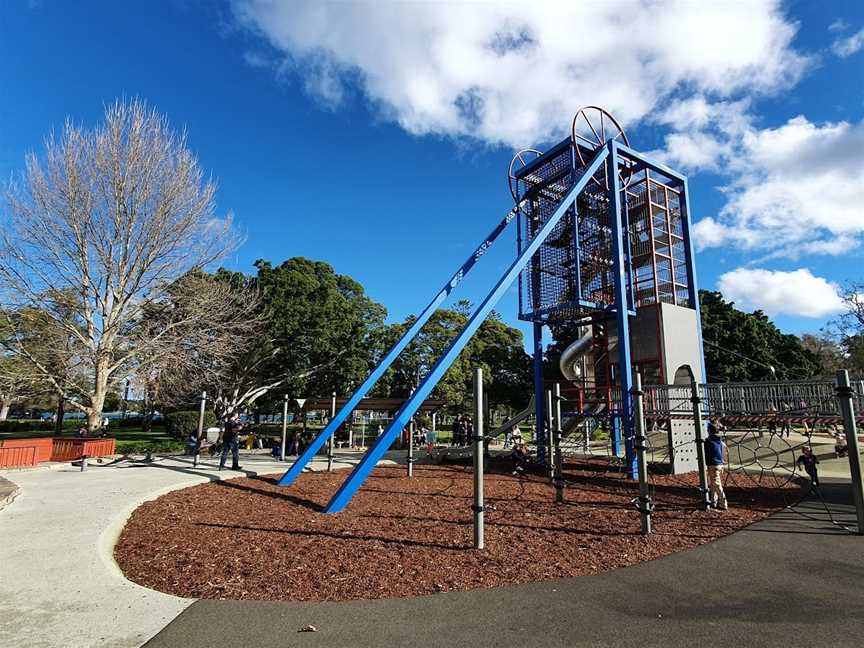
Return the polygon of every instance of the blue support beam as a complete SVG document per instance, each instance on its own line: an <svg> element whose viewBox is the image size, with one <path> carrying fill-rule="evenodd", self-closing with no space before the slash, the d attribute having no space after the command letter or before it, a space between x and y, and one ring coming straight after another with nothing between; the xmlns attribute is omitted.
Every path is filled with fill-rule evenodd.
<svg viewBox="0 0 864 648"><path fill-rule="evenodd" d="M279 486L290 486L306 466L352 412L363 398L421 329L438 307L463 279L512 221L516 213L515 209L509 212L496 226L444 286L373 371L348 400L323 430L310 444L278 482Z"/></svg>
<svg viewBox="0 0 864 648"><path fill-rule="evenodd" d="M691 240L691 224L688 182L685 176L682 182L682 189L680 197L680 202L682 213L682 231L685 249L686 266L688 275L688 297L692 308L696 311L697 333L702 375L702 382L708 382L704 356L701 317L701 309L699 301L698 286L696 277L695 256Z"/></svg>
<svg viewBox="0 0 864 648"><path fill-rule="evenodd" d="M634 430L632 412L632 399L630 391L632 386L632 366L630 348L628 270L629 266L626 262L628 230L626 223L622 223L621 184L618 169L619 164L618 143L613 140L607 145L609 153L606 162L608 166L609 194L612 228L617 334L618 366L618 377L621 393L621 429L624 437L627 474L634 479L639 478L634 443Z"/></svg>
<svg viewBox="0 0 864 648"><path fill-rule="evenodd" d="M544 405L545 401L543 375L543 352L542 337L543 325L537 322L533 323L533 360L535 404L535 439L537 446L537 458L540 463L545 464L547 455L546 444L548 436L546 431Z"/></svg>
<svg viewBox="0 0 864 648"><path fill-rule="evenodd" d="M613 149L604 147L598 152L581 177L557 208L496 284L443 355L436 363L411 396L403 405L390 424L364 456L325 508L325 513L336 513L342 511L402 430L451 365L496 304L555 227L609 155ZM626 319L626 303L624 309Z"/></svg>

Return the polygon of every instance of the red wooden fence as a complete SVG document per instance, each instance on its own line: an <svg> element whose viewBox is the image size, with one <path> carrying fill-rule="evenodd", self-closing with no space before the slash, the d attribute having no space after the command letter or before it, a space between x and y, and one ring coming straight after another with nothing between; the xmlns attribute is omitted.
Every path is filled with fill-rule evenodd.
<svg viewBox="0 0 864 648"><path fill-rule="evenodd" d="M50 437L44 438L0 440L0 468L11 468L32 466L45 461L71 461L85 456L90 457L99 457L115 454L116 440L111 438L86 438Z"/></svg>

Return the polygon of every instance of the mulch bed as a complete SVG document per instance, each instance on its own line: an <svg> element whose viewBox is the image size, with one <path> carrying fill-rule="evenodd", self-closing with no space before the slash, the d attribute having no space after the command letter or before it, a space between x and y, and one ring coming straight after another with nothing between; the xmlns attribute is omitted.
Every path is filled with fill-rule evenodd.
<svg viewBox="0 0 864 648"><path fill-rule="evenodd" d="M486 550L472 550L472 476L470 467L455 465L418 465L413 479L407 480L404 467L378 467L343 513L328 516L319 512L348 474L344 471L303 474L290 489L276 486L276 476L215 482L176 491L145 504L133 513L115 548L115 557L127 577L141 585L175 595L192 598L327 601L415 596L443 591L485 588L596 573L649 560L712 541L764 517L784 504L796 486L780 489L758 488L745 476L729 474L726 489L731 508L728 512L696 511L696 475L652 476L656 506L653 536L640 536L640 518L632 503L638 486L611 472L598 472L590 466L567 466L566 504L554 504L554 490L541 474L514 478L503 465L486 473Z"/></svg>

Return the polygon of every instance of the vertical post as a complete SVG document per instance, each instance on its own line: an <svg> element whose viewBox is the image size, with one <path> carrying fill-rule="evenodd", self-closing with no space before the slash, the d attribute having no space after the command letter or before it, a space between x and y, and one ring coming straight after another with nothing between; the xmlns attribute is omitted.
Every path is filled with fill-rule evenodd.
<svg viewBox="0 0 864 648"><path fill-rule="evenodd" d="M329 438L327 454L327 470L328 472L332 471L333 459L333 453L335 437L336 436L335 431ZM331 401L330 420L332 421L336 414L336 392L332 393Z"/></svg>
<svg viewBox="0 0 864 648"><path fill-rule="evenodd" d="M699 506L701 510L708 510L710 503L709 493L707 483L707 471L704 452L704 427L701 408L701 398L699 394L699 388L696 380L694 377L691 381L691 401L693 409L694 429L697 458L699 477L699 489L700 493Z"/></svg>
<svg viewBox="0 0 864 648"><path fill-rule="evenodd" d="M546 447L543 387L543 365L542 324L534 322L533 327L533 345L534 377L535 405L535 421L537 452L537 459L542 465L546 460Z"/></svg>
<svg viewBox="0 0 864 648"><path fill-rule="evenodd" d="M407 466L407 478L413 478L413 464L414 460L413 453L413 447L415 431L415 419L412 417L409 423L408 445L406 466Z"/></svg>
<svg viewBox="0 0 864 648"><path fill-rule="evenodd" d="M473 380L474 412L473 458L474 478L474 501L472 506L474 522L473 537L475 549L484 549L484 468L483 445L484 432L483 417L483 375L482 368L475 368Z"/></svg>
<svg viewBox="0 0 864 648"><path fill-rule="evenodd" d="M548 469L549 478L554 479L554 444L553 440L554 434L553 430L555 426L555 420L553 400L553 395L551 390L546 390L545 394L547 423L546 430L546 437L549 442L547 446L547 452L544 456L544 461Z"/></svg>
<svg viewBox="0 0 864 648"><path fill-rule="evenodd" d="M282 435L280 453L280 461L284 462L286 455L287 431L288 398L287 393L283 398L282 427Z"/></svg>
<svg viewBox="0 0 864 648"><path fill-rule="evenodd" d="M634 398L635 445L639 485L639 509L641 517L641 532L646 535L651 533L651 516L653 509L653 503L650 496L647 480L647 466L645 453L646 447L645 424L643 402L643 394L640 374L636 373L634 377L634 384L632 391Z"/></svg>
<svg viewBox="0 0 864 648"><path fill-rule="evenodd" d="M552 429L554 453L553 459L554 471L553 479L556 493L555 501L559 503L564 502L563 460L560 443L563 431L561 406L562 400L560 383L555 383L553 396L555 403L554 409L555 415L554 417L555 423L553 431Z"/></svg>
<svg viewBox="0 0 864 648"><path fill-rule="evenodd" d="M193 467L197 467L199 462L203 431L203 427L206 399L207 396L206 391L203 391L201 397L199 409L199 413L195 451L193 461Z"/></svg>
<svg viewBox="0 0 864 648"><path fill-rule="evenodd" d="M682 231L684 244L688 284L688 294L690 305L696 312L696 323L700 358L701 380L707 383L708 381L704 357L704 349L701 318L701 310L695 264L695 256L691 239L691 220L688 182L684 177L681 186L680 206L682 210ZM707 406L712 407L710 401Z"/></svg>
<svg viewBox="0 0 864 648"><path fill-rule="evenodd" d="M612 224L616 319L617 327L618 373L621 394L621 430L624 436L627 471L628 478L637 477L637 471L633 445L633 423L631 403L632 372L631 365L629 319L628 276L630 272L626 257L626 243L628 224L622 222L621 191L618 167L618 151L616 141L612 140L608 143L610 155L607 160L607 176L609 180L609 191L610 219Z"/></svg>
<svg viewBox="0 0 864 648"><path fill-rule="evenodd" d="M864 483L862 483L862 474L853 401L853 391L851 387L847 370L838 370L836 376L837 383L836 391L840 406L847 443L851 477L851 485L856 511L858 534L864 536Z"/></svg>

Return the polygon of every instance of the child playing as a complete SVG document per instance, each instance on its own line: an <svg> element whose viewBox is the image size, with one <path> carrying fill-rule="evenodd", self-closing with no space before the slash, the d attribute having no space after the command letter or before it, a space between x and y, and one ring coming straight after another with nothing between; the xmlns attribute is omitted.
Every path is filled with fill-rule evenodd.
<svg viewBox="0 0 864 648"><path fill-rule="evenodd" d="M819 485L817 466L818 462L818 458L813 454L810 446L804 446L802 449L802 455L796 460L796 464L802 465L805 471L809 476L814 487L818 487Z"/></svg>
<svg viewBox="0 0 864 648"><path fill-rule="evenodd" d="M837 458L845 457L848 456L848 444L844 433L840 432L834 432L835 442L835 454Z"/></svg>
<svg viewBox="0 0 864 648"><path fill-rule="evenodd" d="M722 473L726 460L727 446L719 435L715 423L709 421L707 425L708 436L704 441L704 453L707 470L710 502L715 509L726 510L728 505L722 482Z"/></svg>

